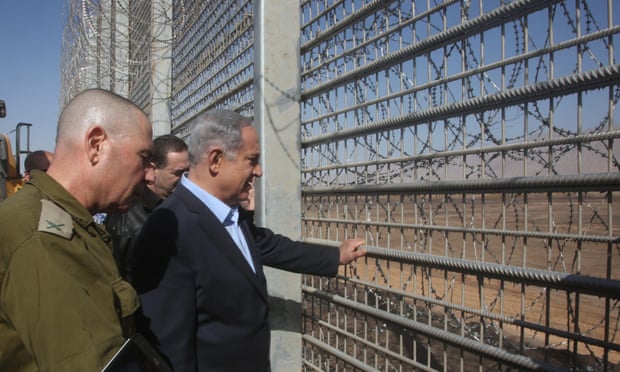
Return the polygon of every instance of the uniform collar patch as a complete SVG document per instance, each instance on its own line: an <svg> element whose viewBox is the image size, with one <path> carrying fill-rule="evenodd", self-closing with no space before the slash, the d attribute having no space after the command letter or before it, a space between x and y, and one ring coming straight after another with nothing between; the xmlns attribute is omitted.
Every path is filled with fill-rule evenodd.
<svg viewBox="0 0 620 372"><path fill-rule="evenodd" d="M41 214L38 227L38 231L45 232L60 236L69 239L72 237L73 231L73 222L71 216L61 208L49 200L43 199L41 201L42 205Z"/></svg>

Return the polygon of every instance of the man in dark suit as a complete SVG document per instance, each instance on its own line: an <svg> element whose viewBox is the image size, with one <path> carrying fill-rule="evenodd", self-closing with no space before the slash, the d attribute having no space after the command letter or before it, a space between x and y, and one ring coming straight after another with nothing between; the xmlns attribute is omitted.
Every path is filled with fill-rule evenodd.
<svg viewBox="0 0 620 372"><path fill-rule="evenodd" d="M327 276L335 276L339 264L347 264L366 253L361 247L364 241L360 238L345 240L339 248L300 243L253 225L237 207L248 198L254 178L262 176L258 135L250 119L230 111L217 110L199 114L190 124L193 130L188 142L190 158L190 172L182 178L175 191L148 218L136 243L133 265L133 282L141 298L144 317L144 327L177 371L269 371L270 329L268 319L268 297L263 264L295 272Z"/></svg>
<svg viewBox="0 0 620 372"><path fill-rule="evenodd" d="M126 213L112 213L107 215L104 222L105 227L112 238L113 254L118 266L119 272L124 279L131 280L131 260L134 243L148 217L159 204L173 192L182 175L189 169L189 157L187 145L183 140L170 134L157 137L153 142L153 151L151 161L151 166L147 171L151 173L153 181L146 184L139 202L135 203Z"/></svg>

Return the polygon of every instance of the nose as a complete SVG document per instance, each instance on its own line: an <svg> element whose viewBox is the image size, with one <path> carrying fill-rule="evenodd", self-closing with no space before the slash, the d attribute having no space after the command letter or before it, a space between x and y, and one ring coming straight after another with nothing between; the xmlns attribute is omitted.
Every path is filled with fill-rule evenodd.
<svg viewBox="0 0 620 372"><path fill-rule="evenodd" d="M144 168L144 178L143 176L144 182L146 182L147 184L151 184L153 183L155 178L154 173L154 167L152 166L146 166L148 167Z"/></svg>
<svg viewBox="0 0 620 372"><path fill-rule="evenodd" d="M262 166L261 168L260 164L257 164L254 169L253 173L254 177L261 177L263 175Z"/></svg>

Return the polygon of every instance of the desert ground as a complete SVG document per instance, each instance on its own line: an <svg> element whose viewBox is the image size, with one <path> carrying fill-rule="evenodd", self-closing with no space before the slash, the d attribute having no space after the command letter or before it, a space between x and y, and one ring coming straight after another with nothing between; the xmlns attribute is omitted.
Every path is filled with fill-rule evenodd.
<svg viewBox="0 0 620 372"><path fill-rule="evenodd" d="M306 209L306 235L339 241L348 236L364 236L368 246L497 264L504 268L532 268L620 281L620 208L612 208L620 193L543 193L513 195L468 195L458 199L435 195L422 197L382 196L363 198L330 197L320 201L321 209ZM618 300L472 275L414 265L392 258L369 256L341 270L342 279L329 283L333 290L355 301L431 325L436 328L475 339L558 366L570 367L576 370L600 370L604 350L592 343L608 341L617 345L620 339L620 305ZM432 360L434 368L444 365L470 371L471 361L489 371L497 365L443 343L419 337L400 327L386 326L383 341L391 351L418 360ZM360 313L347 315L351 310L340 309L342 327L362 338L377 337L381 329L377 321ZM319 325L311 319L317 317L317 311L330 323L336 316L334 310L316 310L317 303L307 302L306 329L315 331ZM620 363L620 351L609 350L608 359L613 365ZM565 333L581 335L580 343L565 337ZM354 353L360 353L350 341L348 348ZM365 331L360 333L363 322Z"/></svg>

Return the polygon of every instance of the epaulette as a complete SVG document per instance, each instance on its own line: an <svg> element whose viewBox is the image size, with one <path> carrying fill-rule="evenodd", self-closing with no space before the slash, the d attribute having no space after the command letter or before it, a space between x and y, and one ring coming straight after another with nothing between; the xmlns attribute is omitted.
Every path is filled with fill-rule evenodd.
<svg viewBox="0 0 620 372"><path fill-rule="evenodd" d="M41 199L42 206L40 220L39 219L38 231L49 233L63 237L67 239L71 239L73 232L73 222L71 216L61 208L49 200Z"/></svg>

